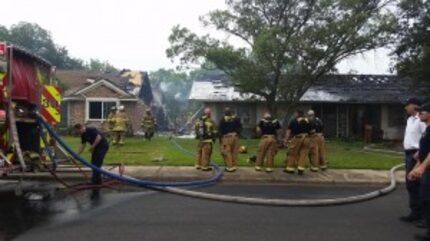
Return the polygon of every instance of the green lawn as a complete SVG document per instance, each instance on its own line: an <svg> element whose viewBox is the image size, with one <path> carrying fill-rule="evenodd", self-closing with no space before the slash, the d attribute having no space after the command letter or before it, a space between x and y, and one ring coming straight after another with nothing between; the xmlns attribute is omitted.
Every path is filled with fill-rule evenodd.
<svg viewBox="0 0 430 241"><path fill-rule="evenodd" d="M160 137L148 142L140 138L128 138L124 146L111 146L105 160L105 164L121 162L130 165L159 165L182 166L190 166L194 164L194 158L182 152L170 142L167 138ZM359 143L348 143L337 141L327 141L327 156L330 168L341 169L388 169L394 165L402 162L402 156L389 154L366 152L362 150L363 146ZM250 166L246 161L250 155L255 155L258 143L258 140L241 140L241 144L247 146L249 154L240 154L239 166ZM194 152L196 144L196 140L190 139L176 139L179 144L190 151ZM65 141L74 149L77 150L79 145L79 139L75 137L64 137ZM286 150L280 150L276 158L276 166L281 167L286 157ZM223 164L219 151L219 147L217 143L214 149L213 159L219 164ZM87 150L83 157L89 160L90 154Z"/></svg>

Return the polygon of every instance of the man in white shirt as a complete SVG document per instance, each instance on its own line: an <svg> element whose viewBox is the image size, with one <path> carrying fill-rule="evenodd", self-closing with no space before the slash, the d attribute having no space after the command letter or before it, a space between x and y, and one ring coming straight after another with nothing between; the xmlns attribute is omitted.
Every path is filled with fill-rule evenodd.
<svg viewBox="0 0 430 241"><path fill-rule="evenodd" d="M425 131L426 127L424 123L420 121L419 114L416 109L423 103L417 98L411 98L406 101L405 108L406 112L408 115L407 124L405 129L404 140L403 144L405 153L405 159L406 175L408 175L416 165L417 161L414 157L418 152L420 139ZM416 222L420 223L422 220L421 210L420 189L420 184L419 180L410 180L406 179L406 185L409 196L409 207L411 211L409 215L401 217L400 220L405 222L416 223Z"/></svg>

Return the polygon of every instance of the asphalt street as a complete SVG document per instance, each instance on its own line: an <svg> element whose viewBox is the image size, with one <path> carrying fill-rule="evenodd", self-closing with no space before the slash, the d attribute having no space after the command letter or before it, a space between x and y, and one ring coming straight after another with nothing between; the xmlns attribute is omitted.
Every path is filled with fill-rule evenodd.
<svg viewBox="0 0 430 241"><path fill-rule="evenodd" d="M399 222L398 217L407 212L406 201L406 193L402 185L397 191L387 196L363 203L325 207L273 207L242 205L195 199L163 193L148 192L102 193L100 199L91 201L88 192L83 192L72 195L57 195L48 201L30 202L23 200L9 199L0 209L0 240L18 240L45 241L49 240L62 241L90 240L95 241L118 240L161 241L184 240L247 240L272 241L276 240L303 241L372 241L413 240L413 235L422 231L410 225ZM260 197L283 198L314 198L337 197L363 193L377 187L316 186L254 185L240 185L226 184L201 189L209 192Z"/></svg>

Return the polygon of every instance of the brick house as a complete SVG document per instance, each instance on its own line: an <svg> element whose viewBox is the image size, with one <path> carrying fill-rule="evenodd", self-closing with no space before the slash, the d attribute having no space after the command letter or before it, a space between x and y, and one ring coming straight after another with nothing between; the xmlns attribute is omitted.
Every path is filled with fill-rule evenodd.
<svg viewBox="0 0 430 241"><path fill-rule="evenodd" d="M129 132L133 134L140 130L141 120L144 113L145 107L144 103L137 97L126 91L125 85L128 80L116 75L103 74L81 71L57 71L56 76L66 88L63 97L61 105L61 115L62 119L59 128L65 129L70 127L77 123L83 123L100 128L107 117L111 108L115 106L117 107L121 105L125 106L125 111L129 117L131 124Z"/></svg>

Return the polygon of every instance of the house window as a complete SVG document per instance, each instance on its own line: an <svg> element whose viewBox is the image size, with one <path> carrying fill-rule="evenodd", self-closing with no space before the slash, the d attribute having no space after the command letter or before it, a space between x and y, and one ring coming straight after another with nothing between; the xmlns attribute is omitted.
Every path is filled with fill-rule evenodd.
<svg viewBox="0 0 430 241"><path fill-rule="evenodd" d="M244 125L246 126L251 124L251 110L250 106L238 106L236 110L237 116L240 117L243 124Z"/></svg>
<svg viewBox="0 0 430 241"><path fill-rule="evenodd" d="M105 120L109 114L110 111L112 107L117 106L117 101L110 100L106 101L102 100L92 100L88 101L88 105L87 112L88 120Z"/></svg>
<svg viewBox="0 0 430 241"><path fill-rule="evenodd" d="M239 104L241 105L237 105L235 109L236 115L241 119L242 123L245 128L253 127L256 123L255 116L256 115L255 110L255 106L252 104Z"/></svg>
<svg viewBox="0 0 430 241"><path fill-rule="evenodd" d="M255 105L253 104L240 104L238 105L216 105L216 117L220 117L224 116L224 112L225 108L230 108L237 117L240 118L242 123L245 128L253 127L256 123L255 117L256 113Z"/></svg>

